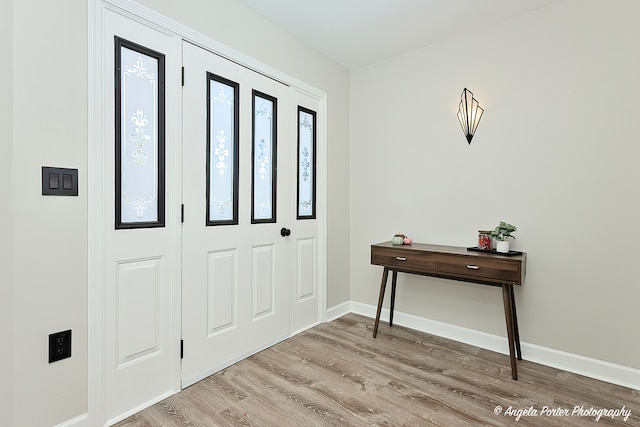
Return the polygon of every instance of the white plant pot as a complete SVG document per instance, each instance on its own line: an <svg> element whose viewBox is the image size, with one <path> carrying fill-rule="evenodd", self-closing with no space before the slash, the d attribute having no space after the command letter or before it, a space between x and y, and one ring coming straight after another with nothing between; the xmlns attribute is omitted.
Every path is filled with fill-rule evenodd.
<svg viewBox="0 0 640 427"><path fill-rule="evenodd" d="M507 240L503 240L505 241L497 241L496 251L500 253L508 253L509 251L509 241Z"/></svg>

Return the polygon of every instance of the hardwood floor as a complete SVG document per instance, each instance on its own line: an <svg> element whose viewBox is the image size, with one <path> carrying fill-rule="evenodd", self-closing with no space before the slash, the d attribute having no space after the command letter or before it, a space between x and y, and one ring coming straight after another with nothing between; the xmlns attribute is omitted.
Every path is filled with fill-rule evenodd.
<svg viewBox="0 0 640 427"><path fill-rule="evenodd" d="M350 314L335 321L315 327L232 366L121 422L117 426L362 426L380 425L403 426L508 426L586 426L591 425L640 426L640 392L525 361L518 362L518 381L512 381L508 356L397 326L381 323L377 338L372 338L373 319ZM631 412L626 421L623 414L602 413L597 422L598 410L622 410ZM517 413L528 411L516 420Z"/></svg>

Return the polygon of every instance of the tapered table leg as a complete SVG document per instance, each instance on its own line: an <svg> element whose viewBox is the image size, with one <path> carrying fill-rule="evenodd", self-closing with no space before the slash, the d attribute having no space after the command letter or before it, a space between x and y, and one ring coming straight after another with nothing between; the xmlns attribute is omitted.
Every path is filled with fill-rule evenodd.
<svg viewBox="0 0 640 427"><path fill-rule="evenodd" d="M386 267L384 267L380 289L379 299L377 308L377 312L375 322L373 334L373 338L376 338L383 301L385 292L388 275L389 269Z"/></svg>
<svg viewBox="0 0 640 427"><path fill-rule="evenodd" d="M516 308L514 293L514 289L513 286L510 286L510 294L512 314L514 330L514 335L515 343L517 358L518 360L522 360L522 355L520 341L518 324Z"/></svg>
<svg viewBox="0 0 640 427"><path fill-rule="evenodd" d="M512 378L517 381L517 371L515 351L514 340L515 342L514 327L512 305L511 299L512 285L508 284L503 284L502 287L503 299L508 339L510 359L511 364Z"/></svg>
<svg viewBox="0 0 640 427"><path fill-rule="evenodd" d="M393 272L392 270L392 285L391 294L390 311L390 315L389 326L393 326L393 318L395 301L396 287L397 278L398 272L394 270Z"/></svg>

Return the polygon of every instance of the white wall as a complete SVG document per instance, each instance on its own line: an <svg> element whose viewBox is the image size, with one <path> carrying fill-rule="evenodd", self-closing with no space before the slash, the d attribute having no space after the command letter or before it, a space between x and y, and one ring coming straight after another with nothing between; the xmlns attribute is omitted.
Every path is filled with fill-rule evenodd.
<svg viewBox="0 0 640 427"><path fill-rule="evenodd" d="M14 1L13 41L14 53L13 142L12 175L14 240L13 245L13 287L14 367L13 402L17 426L54 425L87 411L87 179L87 60L86 1L64 0L57 2L35 0L30 2ZM79 197L41 196L41 169L42 165L79 168ZM72 358L48 364L48 334L72 328Z"/></svg>
<svg viewBox="0 0 640 427"><path fill-rule="evenodd" d="M281 29L266 21L259 15L235 0L140 0L139 3L253 58L326 92L328 96L328 292L328 308L349 300L349 251L346 242L349 235L349 190L347 185L349 161L349 73L346 69L307 47Z"/></svg>
<svg viewBox="0 0 640 427"><path fill-rule="evenodd" d="M0 79L2 90L0 98L0 128L2 132L0 139L0 275L0 324L3 328L3 336L6 341L1 347L0 357L0 412L3 416L4 422L11 426L13 422L12 388L13 380L13 353L7 350L6 342L11 343L13 338L12 315L13 311L11 279L13 274L12 259L13 225L11 179L13 127L13 7L12 2L2 2L2 14L0 14L0 54L3 59L3 65L0 69Z"/></svg>
<svg viewBox="0 0 640 427"><path fill-rule="evenodd" d="M503 219L518 226L514 248L528 252L527 280L516 292L522 341L640 369L640 344L633 329L640 323L636 253L640 235L640 199L638 195L640 147L637 126L640 111L640 53L638 49L640 2L633 0L569 0L351 73L351 298L355 301L376 305L381 268L369 265L369 244L387 240L397 231L411 235L415 241L463 246L476 245L478 229L491 228ZM505 335L500 289L434 279L401 275L396 302L397 310L494 334ZM485 112L471 146L467 145L456 117L457 105L464 86L474 92Z"/></svg>
<svg viewBox="0 0 640 427"><path fill-rule="evenodd" d="M0 182L11 182L10 186L0 186L0 199L14 196L9 209L0 209L1 238L0 259L1 300L0 321L10 329L12 353L0 352L3 394L0 401L4 421L13 414L21 414L11 425L33 427L54 425L87 412L87 110L87 2L80 0L32 0L28 2L13 0L3 4L3 13L0 19L0 51L10 58L13 41L13 67L0 67L3 87L13 88L13 95L0 97L0 123L5 135L13 133L13 140L3 138L0 159ZM348 246L343 241L349 233L348 170L349 74L347 70L309 49L233 0L144 1L157 11L263 62L327 92L329 99L329 294L329 306L349 300ZM79 168L79 197L41 196L41 169L42 165ZM48 334L66 329L73 329L72 358L48 365ZM214 25L222 13L227 18ZM11 242L11 229L16 240ZM11 372L16 381L11 384Z"/></svg>

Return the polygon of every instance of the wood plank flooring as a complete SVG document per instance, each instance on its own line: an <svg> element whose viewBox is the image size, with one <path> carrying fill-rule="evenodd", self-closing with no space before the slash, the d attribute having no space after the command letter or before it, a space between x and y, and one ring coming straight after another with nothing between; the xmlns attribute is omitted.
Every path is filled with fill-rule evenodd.
<svg viewBox="0 0 640 427"><path fill-rule="evenodd" d="M512 381L508 356L397 326L381 323L377 339L372 338L373 319L350 314L335 321L317 326L234 365L117 424L121 427L154 426L324 426L513 426L640 426L640 392L525 361L518 361L518 381ZM625 422L624 415L603 414L597 422L597 410L620 410L632 412ZM517 413L529 410L516 420Z"/></svg>

